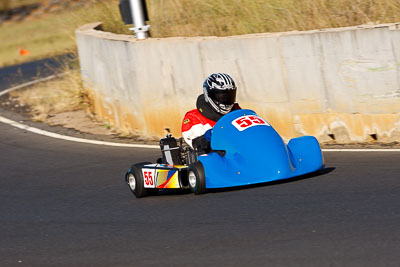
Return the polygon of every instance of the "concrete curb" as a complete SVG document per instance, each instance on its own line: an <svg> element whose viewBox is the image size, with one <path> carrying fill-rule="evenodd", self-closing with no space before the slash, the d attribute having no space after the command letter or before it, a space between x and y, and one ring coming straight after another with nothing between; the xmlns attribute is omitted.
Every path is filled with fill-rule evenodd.
<svg viewBox="0 0 400 267"><path fill-rule="evenodd" d="M396 142L400 133L400 79L400 46L396 46L400 41L400 23L393 23L318 30L217 37L191 37L151 38L139 41L132 35L122 35L101 31L101 23L91 23L83 26L76 31L81 70L84 85L92 97L94 109L98 118L102 118L125 131L151 136L162 136L163 129L169 128L174 136L180 135L181 120L185 113L193 108L205 77L212 73L227 72L233 77L238 88L237 100L243 108L248 107L272 124L285 140L302 135L312 135L323 143L333 141L340 143L365 143L373 140L386 143Z"/></svg>

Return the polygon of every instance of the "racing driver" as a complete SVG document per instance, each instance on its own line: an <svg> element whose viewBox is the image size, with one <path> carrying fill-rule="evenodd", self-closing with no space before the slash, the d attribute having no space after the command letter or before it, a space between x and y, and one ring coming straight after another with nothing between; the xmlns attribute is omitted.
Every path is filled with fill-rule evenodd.
<svg viewBox="0 0 400 267"><path fill-rule="evenodd" d="M211 129L222 116L234 110L241 109L239 105L235 103L237 88L232 77L224 73L215 73L206 78L203 84L203 93L197 97L196 108L186 113L182 123L182 135L186 143L195 149L204 151L204 153L208 153L210 151Z"/></svg>

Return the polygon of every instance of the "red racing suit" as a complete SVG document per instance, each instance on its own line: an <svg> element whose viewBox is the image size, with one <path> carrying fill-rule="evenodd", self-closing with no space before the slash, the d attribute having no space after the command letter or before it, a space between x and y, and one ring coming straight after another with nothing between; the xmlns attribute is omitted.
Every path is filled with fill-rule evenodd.
<svg viewBox="0 0 400 267"><path fill-rule="evenodd" d="M197 137L202 136L207 130L212 129L216 122L203 116L197 109L194 109L188 112L187 112L183 120L181 129L183 138L184 138L185 142L193 148L192 144L192 140Z"/></svg>

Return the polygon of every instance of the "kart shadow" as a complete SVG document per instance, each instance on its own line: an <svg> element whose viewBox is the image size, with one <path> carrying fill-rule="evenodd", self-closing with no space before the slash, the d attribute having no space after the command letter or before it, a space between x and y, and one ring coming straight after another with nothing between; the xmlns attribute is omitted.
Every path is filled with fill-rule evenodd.
<svg viewBox="0 0 400 267"><path fill-rule="evenodd" d="M283 184L290 183L306 179L315 178L319 176L327 174L331 172L337 168L334 167L328 167L316 172L307 174L300 176L282 180L268 182L250 185L238 186L234 187L222 188L207 189L207 193L215 193L235 191L261 187L268 186ZM167 190L161 190L156 193L149 195L152 196L157 196L178 195L185 195L192 194L191 190L189 189L184 190L180 189L169 189Z"/></svg>
<svg viewBox="0 0 400 267"><path fill-rule="evenodd" d="M311 173L291 178L287 179L280 180L268 182L249 185L239 186L235 187L221 188L208 189L206 193L216 193L234 191L242 190L246 189L262 187L267 186L277 185L295 182L298 181L313 178L330 173L336 169L335 167L329 167L318 171Z"/></svg>

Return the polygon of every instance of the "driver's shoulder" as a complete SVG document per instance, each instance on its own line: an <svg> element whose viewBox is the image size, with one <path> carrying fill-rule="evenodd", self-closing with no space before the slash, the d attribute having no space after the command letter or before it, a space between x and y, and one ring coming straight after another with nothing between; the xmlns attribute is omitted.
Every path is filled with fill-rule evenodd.
<svg viewBox="0 0 400 267"><path fill-rule="evenodd" d="M183 124L190 124L190 125L202 123L200 124L208 124L213 125L216 123L207 118L197 109L194 109L187 112L183 120Z"/></svg>
<svg viewBox="0 0 400 267"><path fill-rule="evenodd" d="M183 119L183 125L189 124L192 125L193 123L197 123L201 120L200 119L199 115L201 115L196 108L192 110L188 111L185 115Z"/></svg>
<svg viewBox="0 0 400 267"><path fill-rule="evenodd" d="M200 119L204 117L200 112L198 109L194 109L192 110L191 110L186 113L184 118L196 118Z"/></svg>

